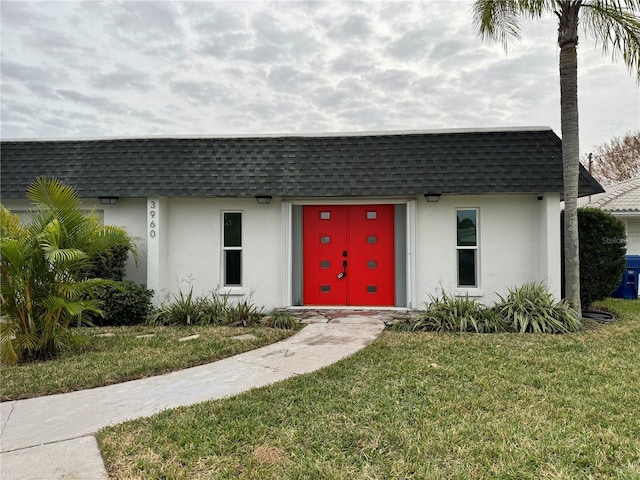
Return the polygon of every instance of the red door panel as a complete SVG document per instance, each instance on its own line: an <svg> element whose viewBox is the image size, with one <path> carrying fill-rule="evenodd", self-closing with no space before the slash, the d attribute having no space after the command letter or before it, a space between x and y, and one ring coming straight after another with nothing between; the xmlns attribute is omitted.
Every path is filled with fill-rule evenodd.
<svg viewBox="0 0 640 480"><path fill-rule="evenodd" d="M347 283L336 277L342 272L343 253L347 248L347 228L348 212L345 206L304 206L303 211L303 266L304 272L303 277L304 285L303 298L305 304L316 305L346 305Z"/></svg>
<svg viewBox="0 0 640 480"><path fill-rule="evenodd" d="M358 205L354 206L334 205L332 206L304 206L303 211L303 265L304 273L303 304L310 305L393 306L395 300L394 281L394 205Z"/></svg>
<svg viewBox="0 0 640 480"><path fill-rule="evenodd" d="M364 205L349 207L349 265L351 271L348 296L348 304L356 306L393 306L395 301L394 248L394 205Z"/></svg>

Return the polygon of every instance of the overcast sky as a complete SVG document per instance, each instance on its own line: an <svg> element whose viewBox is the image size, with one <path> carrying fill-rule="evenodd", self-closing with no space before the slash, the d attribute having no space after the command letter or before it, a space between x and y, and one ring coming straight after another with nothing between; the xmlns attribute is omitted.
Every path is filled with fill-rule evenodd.
<svg viewBox="0 0 640 480"><path fill-rule="evenodd" d="M550 126L560 135L558 55L555 17L523 24L522 39L512 44L507 54L501 45L482 43L473 30L470 0L406 2L177 2L161 1L119 2L14 2L1 0L2 55L1 137L53 138L168 135L205 135L410 130L518 126ZM582 34L579 49L579 86L581 147L583 155L592 147L640 127L640 100L638 84L621 61L613 63L609 55L603 55L590 38Z"/></svg>

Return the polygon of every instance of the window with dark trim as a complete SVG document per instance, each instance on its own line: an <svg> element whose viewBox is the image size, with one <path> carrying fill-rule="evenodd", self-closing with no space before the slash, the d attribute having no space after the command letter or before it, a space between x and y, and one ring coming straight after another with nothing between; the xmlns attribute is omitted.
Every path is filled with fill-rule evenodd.
<svg viewBox="0 0 640 480"><path fill-rule="evenodd" d="M238 286L242 285L242 213L238 212L223 212L223 264L224 286Z"/></svg>
<svg viewBox="0 0 640 480"><path fill-rule="evenodd" d="M478 208L472 209L456 209L456 216L457 225L456 232L456 250L457 272L457 286L463 288L478 288L478 253L479 249L478 236Z"/></svg>

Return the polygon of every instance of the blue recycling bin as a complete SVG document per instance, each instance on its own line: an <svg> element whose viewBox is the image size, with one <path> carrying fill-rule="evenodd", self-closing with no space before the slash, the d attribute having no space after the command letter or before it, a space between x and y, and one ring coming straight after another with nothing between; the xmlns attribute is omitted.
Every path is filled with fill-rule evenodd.
<svg viewBox="0 0 640 480"><path fill-rule="evenodd" d="M626 255L626 267L623 273L622 280L617 290L611 295L616 298L631 299L638 299L638 291L640 272L640 255Z"/></svg>

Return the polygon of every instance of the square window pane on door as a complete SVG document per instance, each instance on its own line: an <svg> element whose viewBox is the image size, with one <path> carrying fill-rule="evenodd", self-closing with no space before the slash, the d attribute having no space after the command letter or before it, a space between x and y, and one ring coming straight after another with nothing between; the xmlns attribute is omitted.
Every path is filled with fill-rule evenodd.
<svg viewBox="0 0 640 480"><path fill-rule="evenodd" d="M321 285L320 288L321 293L330 293L330 285Z"/></svg>
<svg viewBox="0 0 640 480"><path fill-rule="evenodd" d="M367 292L370 293L377 293L377 286L373 285L369 285L368 287L367 285Z"/></svg>
<svg viewBox="0 0 640 480"><path fill-rule="evenodd" d="M331 212L327 211L322 211L324 212L320 212L320 219L323 220L330 220L331 218Z"/></svg>
<svg viewBox="0 0 640 480"><path fill-rule="evenodd" d="M367 261L367 268L372 269L376 269L377 267L377 261Z"/></svg>
<svg viewBox="0 0 640 480"><path fill-rule="evenodd" d="M328 269L331 268L331 262L326 260L324 260L320 262L320 268L324 269Z"/></svg>
<svg viewBox="0 0 640 480"><path fill-rule="evenodd" d="M458 285L461 287L477 287L476 274L476 250L470 249L464 249L462 250L458 250Z"/></svg>
<svg viewBox="0 0 640 480"><path fill-rule="evenodd" d="M377 236L367 236L367 244L377 244Z"/></svg>
<svg viewBox="0 0 640 480"><path fill-rule="evenodd" d="M366 216L367 219L377 219L377 211L367 211Z"/></svg>
<svg viewBox="0 0 640 480"><path fill-rule="evenodd" d="M321 236L320 239L320 243L323 244L330 244L331 242L331 237L329 236Z"/></svg>
<svg viewBox="0 0 640 480"><path fill-rule="evenodd" d="M225 262L225 285L241 285L241 250L228 250L224 252Z"/></svg>

